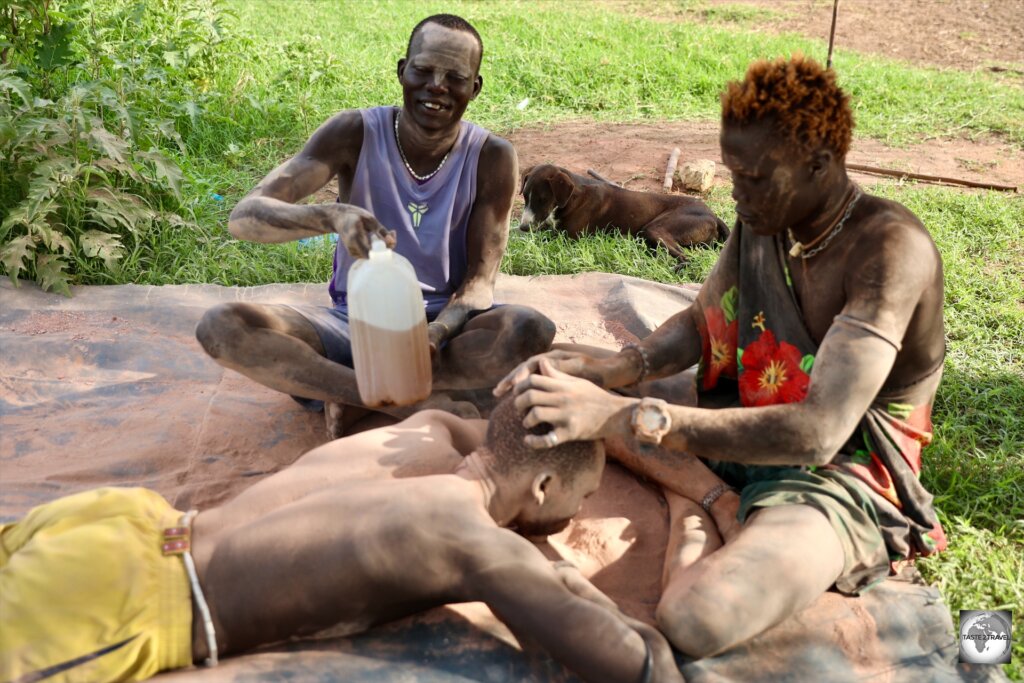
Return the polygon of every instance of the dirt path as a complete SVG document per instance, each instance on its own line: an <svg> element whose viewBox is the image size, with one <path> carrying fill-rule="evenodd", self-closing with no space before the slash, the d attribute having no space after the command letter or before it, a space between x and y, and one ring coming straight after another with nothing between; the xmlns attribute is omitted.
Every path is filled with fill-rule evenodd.
<svg viewBox="0 0 1024 683"><path fill-rule="evenodd" d="M547 161L581 173L590 168L633 189L655 190L660 188L661 179L670 150L677 145L681 149L680 166L687 161L703 158L719 161L718 122L665 122L656 124L571 122L548 126L531 126L516 130L509 135L519 154L521 169ZM1014 185L1024 188L1024 154L994 139L975 141L961 139L935 140L902 148L892 148L871 139L856 137L847 161L898 170ZM728 175L719 164L716 183L728 184ZM859 181L874 182L879 177L853 174Z"/></svg>
<svg viewBox="0 0 1024 683"><path fill-rule="evenodd" d="M881 55L921 65L939 66L971 71L979 69L997 72L1018 83L1024 82L1024 0L900 0L894 3L876 0L840 0L835 45L840 49ZM833 0L698 0L663 2L647 0L610 0L625 12L670 21L682 20L741 26L745 30L761 30L772 33L791 32L827 41L832 15Z"/></svg>

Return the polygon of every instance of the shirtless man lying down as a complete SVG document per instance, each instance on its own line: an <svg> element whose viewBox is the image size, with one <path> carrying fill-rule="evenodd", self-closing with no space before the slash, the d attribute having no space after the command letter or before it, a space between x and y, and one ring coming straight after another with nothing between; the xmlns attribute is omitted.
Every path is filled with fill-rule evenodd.
<svg viewBox="0 0 1024 683"><path fill-rule="evenodd" d="M184 515L149 490L107 488L80 493L34 508L21 521L0 526L0 582L5 606L0 612L0 680L139 680L172 669L343 624L353 632L440 604L485 601L515 634L536 643L587 681L682 681L666 641L655 629L626 617L575 571L553 567L533 544L504 526L532 536L560 531L599 484L604 464L604 450L596 442L572 442L538 452L523 444L525 430L511 400L497 407L490 422L466 421L441 411L424 411L394 426L335 441L310 452L293 466L262 481L223 506ZM353 452L381 451L410 473L419 474L425 462L447 461L444 474L381 480L379 471L351 466Z"/></svg>

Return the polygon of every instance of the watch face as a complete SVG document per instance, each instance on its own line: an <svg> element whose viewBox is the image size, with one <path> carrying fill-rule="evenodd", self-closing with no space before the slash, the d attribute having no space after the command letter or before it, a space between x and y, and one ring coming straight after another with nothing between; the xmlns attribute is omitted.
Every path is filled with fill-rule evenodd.
<svg viewBox="0 0 1024 683"><path fill-rule="evenodd" d="M637 440L642 443L659 444L664 435L670 431L671 419L667 411L665 403L657 399L644 398L634 411L632 419L632 427Z"/></svg>
<svg viewBox="0 0 1024 683"><path fill-rule="evenodd" d="M651 433L656 433L662 430L666 427L667 417L660 411L653 407L646 406L639 411L638 419L639 426L644 432Z"/></svg>

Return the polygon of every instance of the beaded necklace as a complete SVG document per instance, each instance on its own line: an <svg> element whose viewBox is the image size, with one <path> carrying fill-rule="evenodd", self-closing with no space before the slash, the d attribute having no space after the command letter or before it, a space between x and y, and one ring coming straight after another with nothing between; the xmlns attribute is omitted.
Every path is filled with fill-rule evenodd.
<svg viewBox="0 0 1024 683"><path fill-rule="evenodd" d="M436 168L431 172L425 175L419 175L413 170L404 153L399 135L399 120L401 113L400 111L396 113L394 127L395 139L403 162L407 170L412 177L418 181L423 182L430 179L440 171L447 161L451 152L451 149L445 154Z"/></svg>
<svg viewBox="0 0 1024 683"><path fill-rule="evenodd" d="M845 223L850 216L854 207L862 194L861 189L854 184L852 195L839 221L829 230L825 231L811 242L804 244L796 240L792 230L787 230L789 238L794 244L788 252L791 257L797 258L808 259L824 250L842 229Z"/></svg>

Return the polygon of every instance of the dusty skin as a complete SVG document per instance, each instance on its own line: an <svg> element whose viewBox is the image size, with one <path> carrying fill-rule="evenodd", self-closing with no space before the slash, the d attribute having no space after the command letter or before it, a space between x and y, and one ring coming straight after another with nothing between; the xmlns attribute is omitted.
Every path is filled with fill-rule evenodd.
<svg viewBox="0 0 1024 683"><path fill-rule="evenodd" d="M470 418L478 416L473 389L488 389L521 361L549 348L555 329L553 323L530 308L510 305L486 311L492 305L494 284L508 237L510 213L518 179L517 157L511 143L491 134L480 152L477 192L467 228L467 270L465 279L428 330L434 365L434 396L417 406L384 409L396 417L405 417L422 408L442 408ZM367 211L348 203L363 141L363 123L358 111L343 111L322 124L298 154L272 171L232 211L228 228L235 237L260 242L282 242L334 232L353 256L365 256L374 234L393 245L396 238ZM346 426L366 414L363 409L338 410L329 404L361 406L352 369L329 360L316 330L305 317L289 307L232 302L210 310L197 326L197 339L215 361L277 391L328 402L328 434L339 437ZM458 137L463 113L483 87L479 74L480 46L470 33L428 22L414 37L407 57L398 61L397 74L403 90L403 105L398 122L398 136L409 164L416 173L426 174L437 168ZM317 192L337 176L340 203L296 204ZM468 320L472 311L486 312Z"/></svg>
<svg viewBox="0 0 1024 683"><path fill-rule="evenodd" d="M493 431L479 448L487 422L466 421L441 411L423 411L399 424L334 441L308 453L288 469L257 484L227 504L200 513L194 523L194 547L199 576L210 603L220 648L228 655L295 635L310 634L336 624L353 633L442 603L485 601L522 641L536 643L588 681L639 681L650 646L655 681L682 681L666 641L655 629L627 617L573 568L550 564L533 544L502 526L516 526L523 531L562 528L599 483L605 457L598 444L571 444L576 453L556 455L583 462L573 476L526 453L514 465L498 465L504 443L524 450L518 416L510 400L494 411L513 431ZM392 469L410 464L425 471L444 472L403 479L386 479ZM197 625L193 633L194 660L201 661L206 656L205 636ZM362 478L353 479L348 463L356 453ZM377 461L377 473L366 463Z"/></svg>
<svg viewBox="0 0 1024 683"><path fill-rule="evenodd" d="M696 505L720 480L693 456L746 464L821 466L832 461L883 386L900 386L934 370L943 357L942 263L926 230L912 213L895 203L865 194L854 208L842 233L814 259L788 258L795 296L810 336L819 344L807 396L803 401L755 408L701 409L676 401L669 407L672 428L659 448L639 450L631 442L630 416L638 399L606 391L635 384L643 369L642 354L632 349L605 357L560 349L526 362L498 385L496 393L512 392L528 426L553 424L552 434L526 437L535 448L571 439L610 438L609 453L634 470L657 480L668 490L673 526L658 619L663 631L679 649L694 656L707 656L738 644L806 606L837 579L845 560L840 540L824 515L802 504L763 508L753 513L742 527L735 524L738 495L727 492L711 506L712 517L727 521L717 524ZM851 186L841 156L824 144L806 150L778 142L771 120L722 128L721 153L732 175L738 218L757 235L777 235L790 226L796 240L808 244L834 224L849 201ZM738 247L735 230L695 305L669 319L641 344L649 359L650 379L669 378L695 365L703 350L696 320L722 273L721 266ZM861 325L833 322L840 313Z"/></svg>

